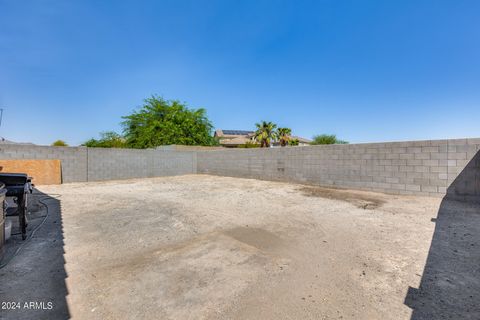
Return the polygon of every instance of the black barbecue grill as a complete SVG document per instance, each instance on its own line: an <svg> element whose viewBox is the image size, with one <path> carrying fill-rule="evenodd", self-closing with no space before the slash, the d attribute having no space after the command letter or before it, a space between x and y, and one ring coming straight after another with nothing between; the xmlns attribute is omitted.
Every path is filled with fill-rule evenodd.
<svg viewBox="0 0 480 320"><path fill-rule="evenodd" d="M0 183L4 184L7 190L6 197L12 197L16 205L16 210L7 209L7 215L14 215L19 217L19 224L21 231L23 240L27 239L26 238L26 231L27 223L26 219L27 207L27 196L32 193L33 187L31 182L31 178L26 174L20 173L0 173Z"/></svg>

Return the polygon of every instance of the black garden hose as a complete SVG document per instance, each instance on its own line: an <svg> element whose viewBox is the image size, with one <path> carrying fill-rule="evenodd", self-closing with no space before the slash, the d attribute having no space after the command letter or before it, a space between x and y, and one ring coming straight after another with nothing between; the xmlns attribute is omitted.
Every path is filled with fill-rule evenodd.
<svg viewBox="0 0 480 320"><path fill-rule="evenodd" d="M35 227L30 236L26 238L26 240L22 242L22 243L17 249L12 256L7 259L1 264L0 265L0 269L1 269L7 266L21 250L33 237L38 229L43 226L49 215L49 209L48 205L43 201L51 196L43 196L44 197L37 200L37 201L45 207L46 211L46 213L42 221L39 225ZM43 195L33 193L32 196L41 196Z"/></svg>

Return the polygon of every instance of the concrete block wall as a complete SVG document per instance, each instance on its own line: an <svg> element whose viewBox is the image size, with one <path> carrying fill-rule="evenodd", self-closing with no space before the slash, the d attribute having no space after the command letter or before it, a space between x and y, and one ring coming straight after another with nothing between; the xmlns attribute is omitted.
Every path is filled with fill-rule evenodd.
<svg viewBox="0 0 480 320"><path fill-rule="evenodd" d="M164 151L155 149L153 153L152 164L152 170L153 176L169 176L187 174L197 173L197 156L196 152L186 151Z"/></svg>
<svg viewBox="0 0 480 320"><path fill-rule="evenodd" d="M142 178L196 173L196 154L193 152L185 152L167 151L152 149L139 150L135 149L116 149L88 148L88 181L117 180L135 178Z"/></svg>
<svg viewBox="0 0 480 320"><path fill-rule="evenodd" d="M442 196L448 192L453 196L460 198L470 198L477 199L480 195L478 168L473 165L467 166L478 154L480 147L480 139L458 139L454 140L436 140L362 144L314 146L306 147L259 149L230 149L211 151L201 151L197 153L197 172L202 173L238 177L256 178L270 180L303 182L324 186L361 189L398 194L409 194L435 196Z"/></svg>
<svg viewBox="0 0 480 320"><path fill-rule="evenodd" d="M88 148L88 181L118 180L136 178L146 178L196 173L197 169L196 158L196 152L169 151L152 149L141 150L133 149L114 149Z"/></svg>
<svg viewBox="0 0 480 320"><path fill-rule="evenodd" d="M451 140L448 146L448 163L447 174L448 178L447 185L447 193L450 198L454 198L458 200L471 201L480 202L480 139L460 139L456 140Z"/></svg>
<svg viewBox="0 0 480 320"><path fill-rule="evenodd" d="M196 173L196 153L189 151L170 151L151 149L140 150L134 149L116 149L73 147L58 147L12 144L0 145L0 164L2 159L60 159L62 168L62 183L93 181L98 181L175 175Z"/></svg>
<svg viewBox="0 0 480 320"><path fill-rule="evenodd" d="M0 159L60 159L62 168L62 181L66 183L72 182L87 181L87 148L81 147L53 147L16 144L0 144Z"/></svg>
<svg viewBox="0 0 480 320"><path fill-rule="evenodd" d="M480 201L480 139L454 139L448 140L410 141L402 142L318 146L287 148L255 149L185 150L166 148L141 150L125 149L111 149L76 147L59 147L0 144L0 159L31 159L60 159L62 163L62 177L64 183L150 177L197 173L316 184L322 186L362 189L389 193L440 196L447 194L457 199Z"/></svg>
<svg viewBox="0 0 480 320"><path fill-rule="evenodd" d="M115 180L152 177L150 159L153 155L152 150L121 149L91 148L87 148L88 158L88 181L96 181Z"/></svg>

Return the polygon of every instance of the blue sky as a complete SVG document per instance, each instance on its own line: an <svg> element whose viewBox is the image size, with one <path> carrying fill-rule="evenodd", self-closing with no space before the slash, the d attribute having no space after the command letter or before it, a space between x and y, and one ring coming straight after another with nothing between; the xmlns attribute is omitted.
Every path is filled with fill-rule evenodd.
<svg viewBox="0 0 480 320"><path fill-rule="evenodd" d="M322 1L186 1L0 0L0 103L5 109L0 135L11 140L48 144L59 138L74 146L107 130L120 130L121 117L140 105L143 99L153 94L186 102L192 107L205 107L216 128L228 129L252 129L255 122L265 119L293 129L294 134L306 137L319 133L336 133L340 138L353 142L359 142L466 137L480 137L480 1L443 1L439 0L357 1L328 0Z"/></svg>

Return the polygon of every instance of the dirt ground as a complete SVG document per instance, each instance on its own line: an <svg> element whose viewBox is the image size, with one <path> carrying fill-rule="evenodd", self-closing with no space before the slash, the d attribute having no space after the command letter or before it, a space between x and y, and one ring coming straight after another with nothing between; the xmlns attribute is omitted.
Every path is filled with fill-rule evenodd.
<svg viewBox="0 0 480 320"><path fill-rule="evenodd" d="M48 205L49 215L45 223L8 266L0 270L0 301L36 301L51 302L54 307L2 309L2 319L223 319L439 319L446 318L479 319L479 314L480 212L476 206L442 201L436 198L397 196L347 190L337 190L285 183L202 175L94 183L82 183L40 187L41 193L31 197ZM36 203L40 218L45 216L45 207L40 203Z"/></svg>

